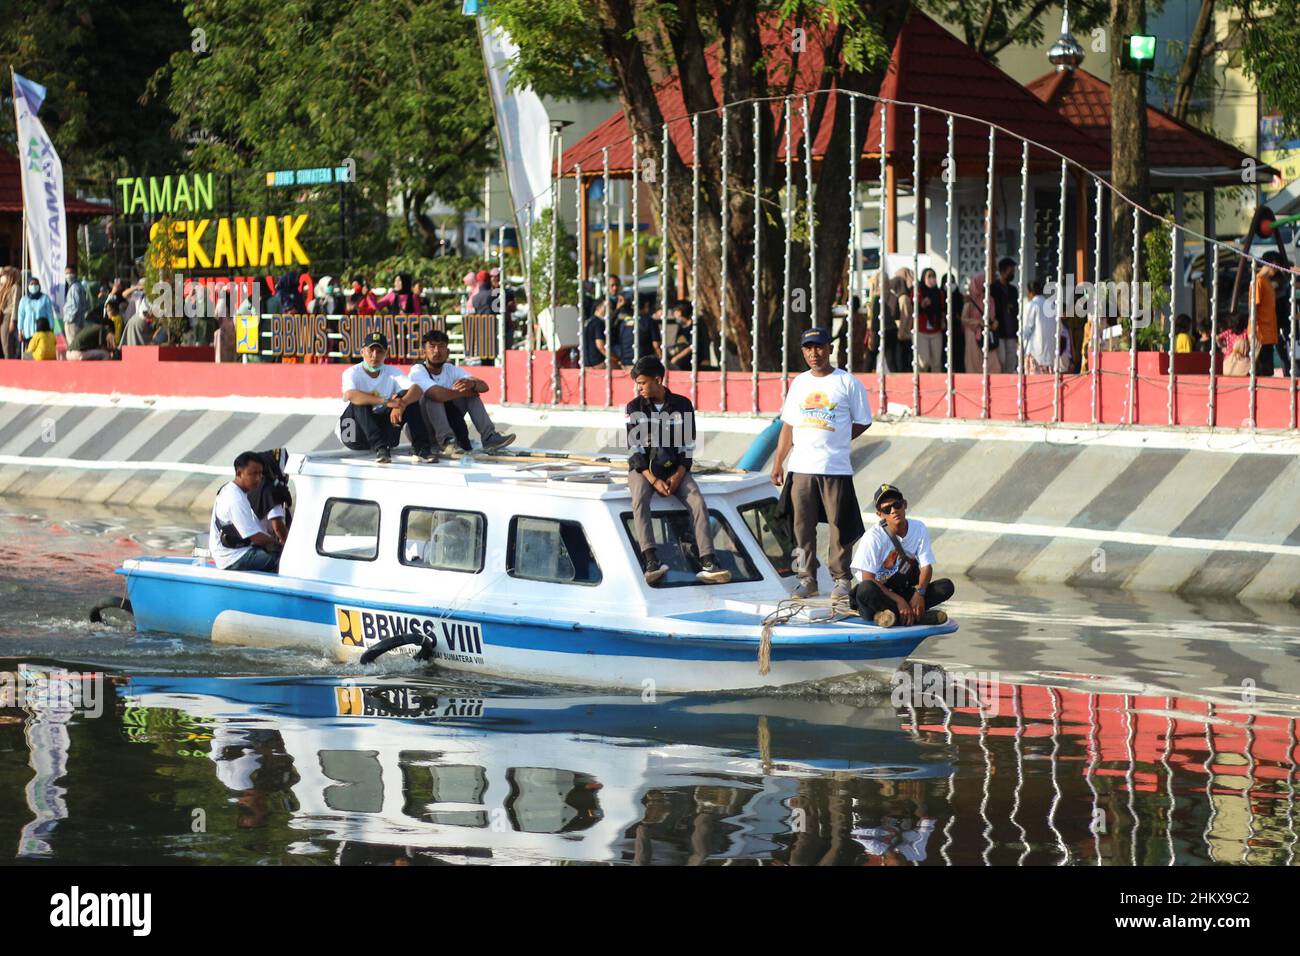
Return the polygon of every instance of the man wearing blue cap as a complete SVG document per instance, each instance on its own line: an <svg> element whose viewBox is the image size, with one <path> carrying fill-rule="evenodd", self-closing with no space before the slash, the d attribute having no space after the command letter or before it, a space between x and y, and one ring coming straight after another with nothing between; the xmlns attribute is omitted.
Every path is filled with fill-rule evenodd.
<svg viewBox="0 0 1300 956"><path fill-rule="evenodd" d="M398 369L385 363L389 344L381 332L372 332L363 339L362 362L347 368L342 375L342 393L348 404L340 417L339 436L348 449L375 451L377 463L391 462L391 449L399 444L403 426L410 427L412 451L423 462L437 462L431 439L419 405L423 390Z"/></svg>
<svg viewBox="0 0 1300 956"><path fill-rule="evenodd" d="M849 444L869 427L872 420L867 391L854 375L830 364L830 336L824 328L814 328L804 333L801 342L803 356L809 368L791 382L781 416L783 424L773 464L772 482L783 488L778 514L791 514L795 539L794 566L800 580L792 596L803 599L817 594L817 523L825 520L829 527L828 563L834 583L831 599L848 600L851 588L849 558L854 542L865 532L854 488Z"/></svg>

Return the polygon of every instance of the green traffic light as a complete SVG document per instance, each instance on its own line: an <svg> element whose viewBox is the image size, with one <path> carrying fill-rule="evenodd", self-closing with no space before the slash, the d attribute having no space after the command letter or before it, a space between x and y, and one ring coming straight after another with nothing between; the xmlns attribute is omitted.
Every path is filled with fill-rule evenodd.
<svg viewBox="0 0 1300 956"><path fill-rule="evenodd" d="M1156 37L1152 35L1130 35L1129 40L1129 55L1135 65L1146 65L1154 61L1156 49Z"/></svg>

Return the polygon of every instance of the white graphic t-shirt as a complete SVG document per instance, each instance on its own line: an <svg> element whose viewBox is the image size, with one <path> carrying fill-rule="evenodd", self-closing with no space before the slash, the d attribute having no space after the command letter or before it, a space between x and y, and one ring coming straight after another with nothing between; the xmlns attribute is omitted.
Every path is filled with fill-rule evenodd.
<svg viewBox="0 0 1300 956"><path fill-rule="evenodd" d="M787 471L800 474L849 475L853 474L849 448L852 437L851 424L870 424L872 420L867 391L854 375L836 368L828 375L818 377L808 370L791 381L781 418L793 428L793 448L784 466Z"/></svg>
<svg viewBox="0 0 1300 956"><path fill-rule="evenodd" d="M457 380L474 377L469 372L449 362L445 362L437 375L432 375L423 363L415 365L411 368L408 377L411 382L426 392L432 385L450 389Z"/></svg>
<svg viewBox="0 0 1300 956"><path fill-rule="evenodd" d="M364 370L364 363L359 363L345 370L342 377L342 392L345 398L348 390L354 390L375 395L385 401L391 398L398 392L409 388L412 383L411 379L394 366L386 363L380 367L380 372L373 377Z"/></svg>
<svg viewBox="0 0 1300 956"><path fill-rule="evenodd" d="M872 573L878 580L885 580L895 573L898 560L892 540L886 530L877 521L869 526L868 531L859 539L850 562L852 571ZM917 559L918 567L933 566L934 560L929 531L919 519L907 518L907 533L900 537L904 552Z"/></svg>

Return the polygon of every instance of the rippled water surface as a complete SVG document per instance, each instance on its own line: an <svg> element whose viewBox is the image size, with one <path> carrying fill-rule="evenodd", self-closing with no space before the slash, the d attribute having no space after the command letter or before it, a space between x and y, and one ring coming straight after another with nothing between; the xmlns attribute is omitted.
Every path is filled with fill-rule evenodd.
<svg viewBox="0 0 1300 956"><path fill-rule="evenodd" d="M1296 608L960 581L951 610L962 630L922 646L893 692L849 681L818 693L665 697L603 695L451 678L402 659L349 669L305 653L247 650L87 623L86 611L97 599L122 592L113 568L126 556L187 549L203 517L60 507L16 513L12 504L0 522L0 860L90 863L473 863L516 862L849 864L854 865L1178 864L1291 865L1296 860L1297 718L1300 713L1300 615Z"/></svg>

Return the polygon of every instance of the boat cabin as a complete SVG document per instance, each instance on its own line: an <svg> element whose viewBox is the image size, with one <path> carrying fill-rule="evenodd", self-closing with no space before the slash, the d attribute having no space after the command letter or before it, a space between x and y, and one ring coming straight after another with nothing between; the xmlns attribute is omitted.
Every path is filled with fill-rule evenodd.
<svg viewBox="0 0 1300 956"><path fill-rule="evenodd" d="M720 607L730 600L765 603L784 598L792 587L791 542L774 528L777 491L766 475L703 468L693 473L708 505L715 560L732 574L730 583L709 585L698 582L688 549L691 526L686 508L674 498L655 497L651 510L657 555L671 570L653 586L645 583L635 542L625 460L614 457L606 464L553 452L528 451L423 464L397 457L392 464L380 464L345 451L292 456L288 469L297 505L279 569L281 576L423 597L437 607L456 607L470 602L505 613L513 605L541 612L562 602L564 617L581 610L641 617L676 613L688 607Z"/></svg>

